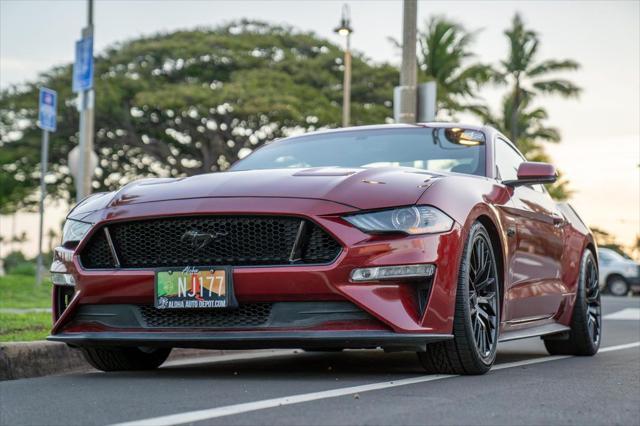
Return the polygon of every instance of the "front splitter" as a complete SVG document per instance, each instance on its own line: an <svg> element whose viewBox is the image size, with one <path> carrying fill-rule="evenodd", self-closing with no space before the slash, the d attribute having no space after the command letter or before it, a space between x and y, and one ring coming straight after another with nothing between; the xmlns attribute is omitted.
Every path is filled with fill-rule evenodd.
<svg viewBox="0 0 640 426"><path fill-rule="evenodd" d="M188 332L106 332L62 333L50 336L46 340L66 343L72 346L134 346L224 349L251 349L318 348L328 347L360 349L381 347L388 350L414 349L419 350L429 343L452 339L453 335L398 333L383 331L313 331L291 332L262 332L206 332L200 333Z"/></svg>

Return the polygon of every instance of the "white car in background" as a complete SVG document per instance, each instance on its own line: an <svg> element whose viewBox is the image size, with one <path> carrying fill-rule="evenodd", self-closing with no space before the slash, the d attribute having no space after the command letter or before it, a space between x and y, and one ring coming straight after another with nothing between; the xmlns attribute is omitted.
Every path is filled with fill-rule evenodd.
<svg viewBox="0 0 640 426"><path fill-rule="evenodd" d="M630 290L640 290L640 264L632 260L625 257L613 250L605 248L598 248L600 288L608 290L612 295L619 296L626 296Z"/></svg>

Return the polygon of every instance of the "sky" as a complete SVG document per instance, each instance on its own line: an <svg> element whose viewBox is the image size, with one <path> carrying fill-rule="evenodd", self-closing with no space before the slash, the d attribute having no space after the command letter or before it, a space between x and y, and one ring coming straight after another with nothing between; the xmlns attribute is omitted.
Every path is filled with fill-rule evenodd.
<svg viewBox="0 0 640 426"><path fill-rule="evenodd" d="M612 233L624 244L631 245L640 231L640 68L640 1L418 1L418 24L420 28L431 15L443 15L461 22L467 29L480 30L473 48L479 61L495 63L506 55L507 45L503 32L516 12L520 12L528 26L538 32L541 40L539 59L574 59L582 65L580 71L564 75L584 89L579 99L571 101L543 96L538 103L549 111L549 124L561 129L562 143L547 148L555 164L569 179L574 193L571 202L587 223ZM338 23L343 1L189 1L163 0L151 1L97 0L95 6L95 48L97 52L122 41L159 32L215 26L235 19L246 18L293 25L301 30L314 32L338 44L342 40L332 31ZM86 20L86 2L79 0L0 0L0 88L31 80L52 66L72 62L73 47ZM401 39L402 5L401 1L349 1L353 25L352 48L377 62L400 63L400 55L387 38ZM17 232L33 230L38 218L34 215L21 215L15 225ZM489 88L481 93L490 105L497 108L503 89ZM65 208L56 208L48 217L48 226L58 226ZM13 225L7 217L0 217L0 233L8 236ZM33 240L25 250L32 253L36 245Z"/></svg>

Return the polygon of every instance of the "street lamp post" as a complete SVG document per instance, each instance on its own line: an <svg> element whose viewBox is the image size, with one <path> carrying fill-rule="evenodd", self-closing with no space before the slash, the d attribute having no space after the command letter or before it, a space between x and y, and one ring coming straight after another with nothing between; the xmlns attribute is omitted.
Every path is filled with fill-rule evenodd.
<svg viewBox="0 0 640 426"><path fill-rule="evenodd" d="M350 120L351 77L351 63L350 40L350 36L353 31L350 20L350 11L348 5L343 5L341 21L339 26L334 29L334 32L342 36L346 37L346 46L344 54L344 67L343 90L343 101L342 122L342 126L345 127L349 126Z"/></svg>

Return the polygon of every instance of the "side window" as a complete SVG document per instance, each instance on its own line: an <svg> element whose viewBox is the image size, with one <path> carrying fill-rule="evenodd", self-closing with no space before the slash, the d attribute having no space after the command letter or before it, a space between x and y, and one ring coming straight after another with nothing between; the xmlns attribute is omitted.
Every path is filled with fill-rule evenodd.
<svg viewBox="0 0 640 426"><path fill-rule="evenodd" d="M495 163L501 180L513 180L517 179L517 170L521 163L525 161L522 156L507 143L507 142L500 138L497 138L495 144Z"/></svg>

